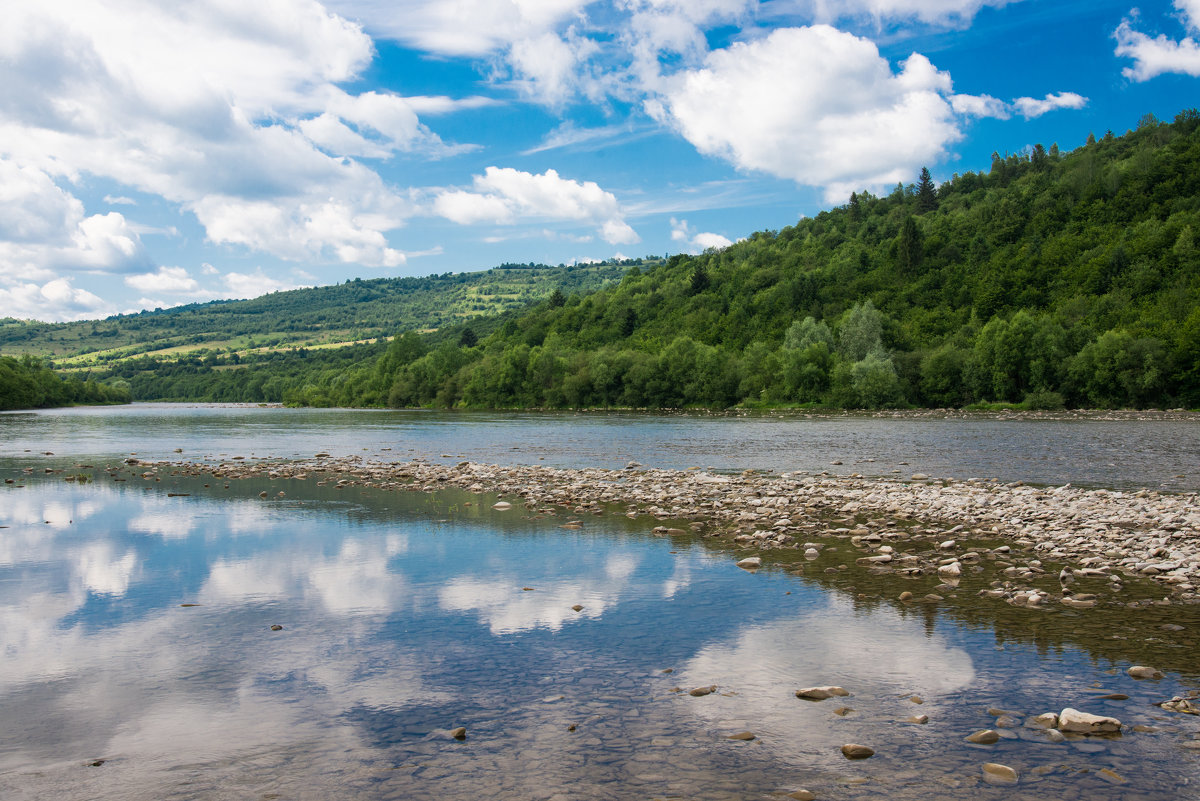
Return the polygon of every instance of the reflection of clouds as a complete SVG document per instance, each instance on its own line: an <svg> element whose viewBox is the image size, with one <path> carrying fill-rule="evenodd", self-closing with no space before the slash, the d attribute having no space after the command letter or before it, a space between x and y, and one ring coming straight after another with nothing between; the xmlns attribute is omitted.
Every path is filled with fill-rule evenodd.
<svg viewBox="0 0 1200 801"><path fill-rule="evenodd" d="M165 540L186 538L191 532L195 524L196 514L177 508L173 510L159 509L147 510L129 520L128 525L129 530L138 533L158 536Z"/></svg>
<svg viewBox="0 0 1200 801"><path fill-rule="evenodd" d="M200 595L207 602L243 603L249 601L311 596L319 599L325 610L334 614L386 614L395 610L406 595L404 576L389 571L388 564L392 557L407 550L407 537L393 533L385 538L344 541L338 554L333 557L322 557L307 552L262 554L250 559L233 560L221 559L214 563Z"/></svg>
<svg viewBox="0 0 1200 801"><path fill-rule="evenodd" d="M879 720L897 720L918 712L935 716L939 697L965 689L975 681L974 663L966 650L948 645L939 635L928 636L923 626L885 607L869 612L856 612L844 600L834 598L824 607L797 618L744 629L735 642L704 647L681 671L681 686L715 685L738 694L734 697L714 697L711 703L689 705L689 709L719 727L744 728L751 721L756 731L771 733L770 740L783 749L797 743L832 754L858 732L866 736L878 731ZM843 685L854 697L817 703L796 699L793 692L803 686ZM832 709L844 705L855 708L859 713L847 719L833 718ZM927 701L920 708L900 698L915 692Z"/></svg>
<svg viewBox="0 0 1200 801"><path fill-rule="evenodd" d="M681 590L686 588L691 584L692 570L692 563L690 559L680 558L675 564L672 574L663 584L662 595L663 599L671 599Z"/></svg>
<svg viewBox="0 0 1200 801"><path fill-rule="evenodd" d="M72 555L72 572L74 577L88 590L98 594L123 595L127 592L137 561L136 554L130 550L118 556L117 549L109 542L96 542L81 548Z"/></svg>

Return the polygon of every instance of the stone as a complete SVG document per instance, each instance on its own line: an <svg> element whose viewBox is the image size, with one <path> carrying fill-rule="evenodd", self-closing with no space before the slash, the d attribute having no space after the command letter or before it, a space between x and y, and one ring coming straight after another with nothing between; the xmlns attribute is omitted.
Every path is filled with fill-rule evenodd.
<svg viewBox="0 0 1200 801"><path fill-rule="evenodd" d="M994 730L987 729L976 732L970 735L965 738L969 743L987 745L994 744L1000 740L1000 735Z"/></svg>
<svg viewBox="0 0 1200 801"><path fill-rule="evenodd" d="M1058 729L1063 732L1073 732L1085 734L1101 734L1118 732L1121 725L1120 721L1114 718L1090 714L1071 708L1065 708L1059 714Z"/></svg>
<svg viewBox="0 0 1200 801"><path fill-rule="evenodd" d="M1141 680L1150 679L1156 680L1164 678L1164 674L1160 671L1152 667L1146 666L1133 666L1127 669L1126 673L1133 678Z"/></svg>
<svg viewBox="0 0 1200 801"><path fill-rule="evenodd" d="M996 763L985 763L982 767L984 781L990 784L1016 784L1020 780L1017 771L1011 767Z"/></svg>
<svg viewBox="0 0 1200 801"><path fill-rule="evenodd" d="M908 717L905 721L907 723L923 725L928 723L929 719L927 715L922 714Z"/></svg>
<svg viewBox="0 0 1200 801"><path fill-rule="evenodd" d="M922 473L913 473L911 476L911 480L916 481L923 481L928 479L930 477L926 474Z"/></svg>
<svg viewBox="0 0 1200 801"><path fill-rule="evenodd" d="M795 801L814 801L817 797L815 794L805 789L800 789L787 794L786 797Z"/></svg>
<svg viewBox="0 0 1200 801"><path fill-rule="evenodd" d="M693 697L701 697L709 695L716 691L717 686L715 685L704 687L699 687L689 690L689 695Z"/></svg>
<svg viewBox="0 0 1200 801"><path fill-rule="evenodd" d="M467 732L465 727L458 727L451 729L449 733L452 738L459 740L465 740Z"/></svg>
<svg viewBox="0 0 1200 801"><path fill-rule="evenodd" d="M1128 781L1122 776L1116 772L1108 768L1103 768L1096 772L1098 776L1107 782L1114 784L1124 784Z"/></svg>
<svg viewBox="0 0 1200 801"><path fill-rule="evenodd" d="M279 624L273 624L269 627L271 631L279 631L283 630L283 626Z"/></svg>
<svg viewBox="0 0 1200 801"><path fill-rule="evenodd" d="M938 567L938 571L939 575L952 577L961 576L961 565L956 561L949 564Z"/></svg>
<svg viewBox="0 0 1200 801"><path fill-rule="evenodd" d="M844 707L839 707L833 710L833 714L834 714L840 717L844 717L853 712L854 712L854 708Z"/></svg>
<svg viewBox="0 0 1200 801"><path fill-rule="evenodd" d="M761 567L762 561L760 557L755 556L742 559L736 563L738 567L749 570L757 569Z"/></svg>
<svg viewBox="0 0 1200 801"><path fill-rule="evenodd" d="M508 502L504 501L499 501L492 505L492 509L500 511L507 510L512 508L512 504Z"/></svg>
<svg viewBox="0 0 1200 801"><path fill-rule="evenodd" d="M908 591L903 591L899 596L899 601L905 602L912 601L914 596L912 592Z"/></svg>
<svg viewBox="0 0 1200 801"><path fill-rule="evenodd" d="M578 612L582 611L584 607L580 604L576 604L571 607L572 611Z"/></svg>
<svg viewBox="0 0 1200 801"><path fill-rule="evenodd" d="M756 735L748 731L743 731L728 736L726 739L738 741L751 741L756 739Z"/></svg>
<svg viewBox="0 0 1200 801"><path fill-rule="evenodd" d="M1057 729L1058 725L1058 716L1053 713L1045 713L1033 717L1026 721L1026 725L1032 728L1047 729Z"/></svg>
<svg viewBox="0 0 1200 801"><path fill-rule="evenodd" d="M837 686L823 686L819 687L812 687L800 689L795 692L796 697L808 700L818 701L827 699L833 697L841 697L850 696L849 692L842 688Z"/></svg>
<svg viewBox="0 0 1200 801"><path fill-rule="evenodd" d="M850 743L842 746L841 751L847 759L864 759L872 756L876 753L872 748L863 745Z"/></svg>

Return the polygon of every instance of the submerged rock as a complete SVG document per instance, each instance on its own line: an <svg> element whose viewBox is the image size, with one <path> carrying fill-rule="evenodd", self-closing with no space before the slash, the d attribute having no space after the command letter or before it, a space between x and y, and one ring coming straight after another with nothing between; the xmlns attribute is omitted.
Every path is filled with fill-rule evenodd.
<svg viewBox="0 0 1200 801"><path fill-rule="evenodd" d="M1134 679L1144 680L1149 679L1155 680L1164 678L1164 674L1160 671L1152 667L1146 666L1133 666L1127 669L1126 673Z"/></svg>
<svg viewBox="0 0 1200 801"><path fill-rule="evenodd" d="M1016 770L1009 766L996 763L985 763L982 767L984 781L990 784L1016 784L1019 780L1019 776Z"/></svg>
<svg viewBox="0 0 1200 801"><path fill-rule="evenodd" d="M1065 708L1059 714L1058 729L1063 732L1072 732L1086 734L1102 734L1119 732L1121 725L1120 721L1114 718L1090 714L1071 708Z"/></svg>
<svg viewBox="0 0 1200 801"><path fill-rule="evenodd" d="M808 700L820 701L833 697L844 697L851 694L843 688L838 686L821 686L800 689L795 692L796 697Z"/></svg>
<svg viewBox="0 0 1200 801"><path fill-rule="evenodd" d="M970 735L965 738L969 743L987 745L994 744L1000 740L1000 735L996 731L988 729L976 732Z"/></svg>
<svg viewBox="0 0 1200 801"><path fill-rule="evenodd" d="M842 746L841 749L842 754L848 759L863 759L871 757L875 754L874 749L863 745L850 743Z"/></svg>

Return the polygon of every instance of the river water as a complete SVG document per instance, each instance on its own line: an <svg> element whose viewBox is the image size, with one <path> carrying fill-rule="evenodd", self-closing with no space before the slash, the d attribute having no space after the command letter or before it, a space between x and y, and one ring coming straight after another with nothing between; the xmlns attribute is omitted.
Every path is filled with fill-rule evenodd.
<svg viewBox="0 0 1200 801"><path fill-rule="evenodd" d="M845 540L830 536L817 563L773 561L756 574L736 568L734 554L698 536L652 537L655 519L585 514L578 529L561 529L573 510L546 516L491 508L495 497L338 488L313 481L218 481L118 465L132 451L144 458L308 455L320 451L398 458L460 456L491 462L623 466L630 458L656 466L836 470L885 475L894 470L1096 484L1068 452L1098 457L1122 441L1131 450L1102 480L1113 485L1196 484L1196 469L1179 451L1197 436L1191 423L1003 422L1027 448L996 444L1013 458L965 453L966 442L1000 440L996 421L880 421L868 418L802 420L570 415L457 415L145 406L0 416L0 512L0 797L94 799L770 799L807 787L821 799L1169 799L1200 798L1200 718L1163 710L1153 704L1200 688L1200 615L1193 606L1127 610L1017 609L975 599L991 575L970 576L941 604L904 605L898 592L933 588L835 565L855 556ZM1055 741L1027 724L1032 716L1069 707L1120 718L1122 736ZM801 686L843 685L852 695L815 703L794 697ZM984 763L1004 763L1019 772L1016 786L985 783ZM1135 681L1123 671L1146 661L1167 672L1160 681ZM1002 732L996 745L972 746L962 738L985 727ZM875 757L850 762L839 751L846 742L869 745Z"/></svg>
<svg viewBox="0 0 1200 801"><path fill-rule="evenodd" d="M1128 488L1147 487L1176 491L1200 491L1200 415L1148 420L1089 420L1064 416L1030 420L991 415L895 418L860 415L763 415L744 417L626 413L485 413L284 408L218 405L137 404L121 407L81 408L0 414L0 453L11 456L48 451L71 457L118 457L135 451L142 459L173 458L178 447L188 459L212 459L237 455L283 458L308 457L321 450L336 455L371 455L403 460L414 457L468 459L489 463L618 468L633 460L650 467L825 471L835 474L889 475L921 472L932 476Z"/></svg>

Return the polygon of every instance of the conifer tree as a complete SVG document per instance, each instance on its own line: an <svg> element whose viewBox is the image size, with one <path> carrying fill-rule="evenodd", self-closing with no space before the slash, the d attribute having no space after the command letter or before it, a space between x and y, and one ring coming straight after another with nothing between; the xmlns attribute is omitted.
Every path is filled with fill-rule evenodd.
<svg viewBox="0 0 1200 801"><path fill-rule="evenodd" d="M921 214L936 210L938 203L936 190L930 173L926 166L921 169L916 196L917 213Z"/></svg>

